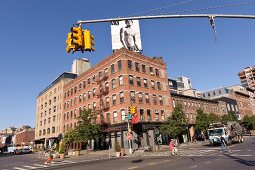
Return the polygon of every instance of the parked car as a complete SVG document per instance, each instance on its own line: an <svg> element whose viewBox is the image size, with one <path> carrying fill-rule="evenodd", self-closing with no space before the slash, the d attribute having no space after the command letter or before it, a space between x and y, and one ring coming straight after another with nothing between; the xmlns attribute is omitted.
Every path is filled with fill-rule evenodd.
<svg viewBox="0 0 255 170"><path fill-rule="evenodd" d="M32 150L28 148L23 148L25 149L19 149L21 155L22 154L32 153Z"/></svg>

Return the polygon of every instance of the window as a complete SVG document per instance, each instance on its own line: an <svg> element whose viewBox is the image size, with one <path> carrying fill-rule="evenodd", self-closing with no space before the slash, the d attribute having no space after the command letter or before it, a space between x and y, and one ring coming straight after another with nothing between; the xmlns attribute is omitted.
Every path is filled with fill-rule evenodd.
<svg viewBox="0 0 255 170"><path fill-rule="evenodd" d="M139 69L139 63L135 62L135 68L137 72L141 71Z"/></svg>
<svg viewBox="0 0 255 170"><path fill-rule="evenodd" d="M159 70L157 69L155 69L155 73L158 78L159 76Z"/></svg>
<svg viewBox="0 0 255 170"><path fill-rule="evenodd" d="M121 120L124 121L125 121L126 115L125 114L125 110L123 108L121 111Z"/></svg>
<svg viewBox="0 0 255 170"><path fill-rule="evenodd" d="M46 130L44 128L43 133L44 136L46 134Z"/></svg>
<svg viewBox="0 0 255 170"><path fill-rule="evenodd" d="M88 91L88 99L90 99L90 93L92 92Z"/></svg>
<svg viewBox="0 0 255 170"><path fill-rule="evenodd" d="M149 94L147 93L145 93L145 97L146 103L150 103L149 98Z"/></svg>
<svg viewBox="0 0 255 170"><path fill-rule="evenodd" d="M55 127L52 127L52 133L55 133Z"/></svg>
<svg viewBox="0 0 255 170"><path fill-rule="evenodd" d="M153 102L156 106L157 103L157 100L156 95L153 94Z"/></svg>
<svg viewBox="0 0 255 170"><path fill-rule="evenodd" d="M140 103L144 101L143 100L142 92L139 92L138 95L138 99Z"/></svg>
<svg viewBox="0 0 255 170"><path fill-rule="evenodd" d="M134 85L134 83L133 76L131 75L129 75L129 81L130 85Z"/></svg>
<svg viewBox="0 0 255 170"><path fill-rule="evenodd" d="M131 98L131 102L135 102L135 92L133 91L130 92Z"/></svg>
<svg viewBox="0 0 255 170"><path fill-rule="evenodd" d="M152 79L151 81L151 85L152 89L155 89L155 83Z"/></svg>
<svg viewBox="0 0 255 170"><path fill-rule="evenodd" d="M86 88L86 81L83 81L83 89Z"/></svg>
<svg viewBox="0 0 255 170"><path fill-rule="evenodd" d="M96 89L94 87L93 92L93 96L97 95L96 94Z"/></svg>
<svg viewBox="0 0 255 170"><path fill-rule="evenodd" d="M118 62L118 69L121 70L122 68L122 63L120 59Z"/></svg>
<svg viewBox="0 0 255 170"><path fill-rule="evenodd" d="M144 65L142 65L142 72L145 73L146 73L146 66Z"/></svg>
<svg viewBox="0 0 255 170"><path fill-rule="evenodd" d="M86 101L86 93L84 93L83 96L83 101ZM74 99L74 101L75 101L75 100ZM75 103L74 102L74 104L75 104Z"/></svg>
<svg viewBox="0 0 255 170"><path fill-rule="evenodd" d="M116 88L115 83L115 79L112 79L112 89Z"/></svg>
<svg viewBox="0 0 255 170"><path fill-rule="evenodd" d="M124 101L124 92L120 92L120 103L123 103Z"/></svg>
<svg viewBox="0 0 255 170"><path fill-rule="evenodd" d="M165 117L164 110L161 110L161 118L163 122L165 119Z"/></svg>
<svg viewBox="0 0 255 170"><path fill-rule="evenodd" d="M152 75L154 75L153 68L154 67L149 67L150 73Z"/></svg>
<svg viewBox="0 0 255 170"><path fill-rule="evenodd" d="M107 67L104 71L105 76L107 77L108 75L108 69Z"/></svg>
<svg viewBox="0 0 255 170"><path fill-rule="evenodd" d="M82 95L79 95L79 102L82 102Z"/></svg>
<svg viewBox="0 0 255 170"><path fill-rule="evenodd" d="M117 123L117 111L114 111L113 114L113 122L116 123Z"/></svg>
<svg viewBox="0 0 255 170"><path fill-rule="evenodd" d="M128 69L132 69L132 61L130 60L128 60Z"/></svg>
<svg viewBox="0 0 255 170"><path fill-rule="evenodd" d="M163 105L163 101L162 96L159 96L159 101L160 105Z"/></svg>
<svg viewBox="0 0 255 170"><path fill-rule="evenodd" d="M158 82L157 83L158 90L161 90L161 84L162 83Z"/></svg>
<svg viewBox="0 0 255 170"><path fill-rule="evenodd" d="M50 128L47 129L47 134L50 134Z"/></svg>
<svg viewBox="0 0 255 170"><path fill-rule="evenodd" d="M137 77L137 86L141 86L141 78L139 77Z"/></svg>
<svg viewBox="0 0 255 170"><path fill-rule="evenodd" d="M148 87L147 80L148 79L143 79L144 81L144 87L147 88Z"/></svg>
<svg viewBox="0 0 255 170"><path fill-rule="evenodd" d="M158 110L155 110L155 120L158 121L159 121L159 115Z"/></svg>
<svg viewBox="0 0 255 170"><path fill-rule="evenodd" d="M99 78L99 80L102 80L102 74L101 70L98 74Z"/></svg>
<svg viewBox="0 0 255 170"><path fill-rule="evenodd" d="M51 107L49 110L49 114L51 114Z"/></svg>
<svg viewBox="0 0 255 170"><path fill-rule="evenodd" d="M81 89L81 82L79 85L79 92Z"/></svg>
<svg viewBox="0 0 255 170"><path fill-rule="evenodd" d="M94 80L95 82L96 77L94 74L92 77L93 82Z"/></svg>
<svg viewBox="0 0 255 170"><path fill-rule="evenodd" d="M144 109L140 109L140 120L144 120Z"/></svg>
<svg viewBox="0 0 255 170"><path fill-rule="evenodd" d="M105 84L105 90L108 91L109 89L109 83L107 81Z"/></svg>
<svg viewBox="0 0 255 170"><path fill-rule="evenodd" d="M111 73L113 74L115 72L114 68L114 64L112 64L111 67Z"/></svg>
<svg viewBox="0 0 255 170"><path fill-rule="evenodd" d="M53 112L56 112L56 106L53 107Z"/></svg>
<svg viewBox="0 0 255 170"><path fill-rule="evenodd" d="M119 76L119 85L122 86L123 84L123 76Z"/></svg>
<svg viewBox="0 0 255 170"><path fill-rule="evenodd" d="M151 110L149 109L147 109L147 119L150 120L151 120Z"/></svg>
<svg viewBox="0 0 255 170"><path fill-rule="evenodd" d="M90 84L90 78L88 78L87 81L88 84Z"/></svg>
<svg viewBox="0 0 255 170"><path fill-rule="evenodd" d="M109 108L110 104L109 97L107 97L106 100L106 106L108 106Z"/></svg>
<svg viewBox="0 0 255 170"><path fill-rule="evenodd" d="M115 105L116 105L116 94L112 95L112 104Z"/></svg>
<svg viewBox="0 0 255 170"><path fill-rule="evenodd" d="M48 118L48 123L51 123L51 118Z"/></svg>
<svg viewBox="0 0 255 170"><path fill-rule="evenodd" d="M96 108L96 102L93 102L93 109L95 112Z"/></svg>

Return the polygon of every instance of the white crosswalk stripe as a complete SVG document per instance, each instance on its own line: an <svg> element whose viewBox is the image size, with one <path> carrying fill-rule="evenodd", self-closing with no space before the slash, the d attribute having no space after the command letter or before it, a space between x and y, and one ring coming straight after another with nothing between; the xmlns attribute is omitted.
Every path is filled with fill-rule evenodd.
<svg viewBox="0 0 255 170"><path fill-rule="evenodd" d="M217 150L212 149L212 150L207 149L203 149L197 150L199 149L191 150L187 149L187 150L182 149L178 149L178 151L180 154L180 156L214 156L219 154L219 151ZM168 151L163 151L165 152L158 152L146 153L143 155L148 156L169 156L172 154Z"/></svg>
<svg viewBox="0 0 255 170"><path fill-rule="evenodd" d="M45 164L37 164L25 165L18 167L14 167L11 169L16 170L28 170L37 169L41 168L39 169L47 168L53 166L57 166L71 164L77 163L72 161L66 160L63 161L58 161L53 163Z"/></svg>
<svg viewBox="0 0 255 170"><path fill-rule="evenodd" d="M223 152L222 151L221 153L219 148L217 149L214 148L210 149L206 148L208 149L178 149L179 154L184 157L187 156L187 157L194 156L192 157L199 156L223 156ZM230 149L228 153L224 152L224 154L229 154L227 155L234 156L245 157L254 156L251 154L244 154L243 155L242 150L232 150ZM160 152L150 152L144 153L144 156L171 156L171 153L168 151L162 151Z"/></svg>

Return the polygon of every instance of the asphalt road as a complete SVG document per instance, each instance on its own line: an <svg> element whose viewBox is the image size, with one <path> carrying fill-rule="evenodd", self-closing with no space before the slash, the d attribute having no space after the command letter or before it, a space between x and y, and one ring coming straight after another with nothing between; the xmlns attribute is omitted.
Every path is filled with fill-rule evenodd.
<svg viewBox="0 0 255 170"><path fill-rule="evenodd" d="M13 169L17 170L40 169L45 169L77 170L81 170L85 169L92 170L97 170L101 169L106 170L125 170L130 169L154 170L185 169L215 169L219 170L224 169L232 169L230 170L239 169L255 169L255 136L252 137L246 137L245 142L240 144L236 144L229 146L230 152L229 154L224 154L219 152L220 147L202 146L204 147L195 148L179 149L181 156L177 156L175 157L169 156L169 152L145 153L144 156L135 157L131 157L117 158L101 160L78 162L73 162L68 160L51 165L43 165L42 163L43 159L38 158L36 154L24 155L8 157L0 157L0 169L2 170Z"/></svg>

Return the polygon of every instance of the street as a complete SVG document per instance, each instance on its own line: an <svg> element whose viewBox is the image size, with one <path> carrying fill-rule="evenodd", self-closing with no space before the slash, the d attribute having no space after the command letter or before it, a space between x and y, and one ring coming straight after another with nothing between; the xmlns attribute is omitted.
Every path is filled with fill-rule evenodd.
<svg viewBox="0 0 255 170"><path fill-rule="evenodd" d="M255 146L254 148L255 140L255 136L247 136L244 143L239 144L235 144L228 147L230 150L230 154L223 154L219 152L220 146L205 146L193 148L185 148L179 149L181 156L169 156L169 151L153 152L145 152L142 156L115 158L106 158L90 160L80 160L76 162L70 159L66 159L62 161L58 161L52 164L43 165L44 159L36 154L31 154L15 156L0 157L0 170L14 170L43 169L80 170L82 169L97 170L99 169L110 170L143 169L149 170L158 169L166 170L169 169L238 169L255 169L255 160L254 156Z"/></svg>

